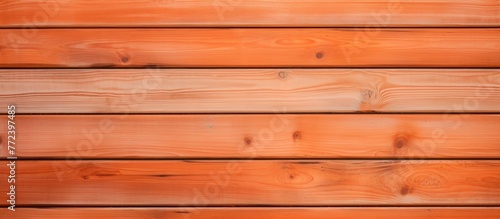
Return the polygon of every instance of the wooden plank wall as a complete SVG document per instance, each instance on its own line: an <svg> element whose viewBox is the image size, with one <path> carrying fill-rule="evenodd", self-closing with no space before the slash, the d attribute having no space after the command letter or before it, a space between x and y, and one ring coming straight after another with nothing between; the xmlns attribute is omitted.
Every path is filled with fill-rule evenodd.
<svg viewBox="0 0 500 219"><path fill-rule="evenodd" d="M185 219L224 218L364 218L368 219L423 218L463 219L476 218L500 218L500 19L500 0L332 0L312 1L290 0L212 0L101 0L5 0L0 3L0 174L0 193L8 200L10 189L9 131L7 105L15 104L16 162L16 212L9 210L10 202L1 202L0 218L181 218Z"/></svg>

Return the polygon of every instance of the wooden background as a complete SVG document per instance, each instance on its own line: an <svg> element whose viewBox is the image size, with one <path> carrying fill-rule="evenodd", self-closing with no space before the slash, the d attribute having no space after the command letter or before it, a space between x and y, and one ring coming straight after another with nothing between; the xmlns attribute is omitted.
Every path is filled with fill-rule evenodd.
<svg viewBox="0 0 500 219"><path fill-rule="evenodd" d="M289 0L101 0L3 0L0 5L0 108L15 103L18 114L15 119L17 133L16 212L7 211L8 202L1 202L0 218L185 218L193 219L216 218L364 218L368 219L417 218L500 218L500 16L500 0L333 0L311 1ZM3 109L0 124L0 194L8 193L7 140L7 114Z"/></svg>

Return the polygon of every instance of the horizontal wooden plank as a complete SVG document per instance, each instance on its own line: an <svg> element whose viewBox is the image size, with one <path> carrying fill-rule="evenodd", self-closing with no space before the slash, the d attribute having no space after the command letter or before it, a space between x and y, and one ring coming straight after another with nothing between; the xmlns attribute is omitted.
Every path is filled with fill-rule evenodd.
<svg viewBox="0 0 500 219"><path fill-rule="evenodd" d="M42 1L32 0L19 1L13 0L4 0L0 7L1 20L0 27L73 27L77 26L94 27L134 27L138 26L163 27L183 27L187 26L196 27L260 26L301 27L330 27L334 26L389 27L413 27L430 26L434 27L467 26L500 26L500 4L494 0L418 0L353 0L349 1L335 0L308 1L292 0L259 0L255 1L227 0L208 1L200 0L181 1L175 0L108 0L93 2L82 0L46 0Z"/></svg>
<svg viewBox="0 0 500 219"><path fill-rule="evenodd" d="M0 105L17 104L17 113L236 113L271 113L286 108L286 112L476 112L500 112L500 70L496 69L311 69L163 69L151 68L147 69L56 69L0 70Z"/></svg>
<svg viewBox="0 0 500 219"><path fill-rule="evenodd" d="M8 68L77 67L142 67L146 66L181 67L356 67L500 67L500 29L484 28L465 29L455 28L410 28L377 29L287 28L258 28L228 29L204 28L192 29L188 28L160 29L35 29L27 36L28 31L24 29L0 29L0 67Z"/></svg>
<svg viewBox="0 0 500 219"><path fill-rule="evenodd" d="M226 205L232 206L251 205L303 206L360 205L448 205L500 205L500 161L464 161L460 160L450 161L353 161L345 160L325 161L321 160L239 161L211 161L195 160L171 161L62 161L16 161L16 206L31 205L53 205L76 206L80 205L105 206L203 206ZM8 193L7 180L0 180L0 192L4 194ZM1 171L0 178L7 179L7 171ZM1 164L3 170L9 168L3 160Z"/></svg>
<svg viewBox="0 0 500 219"><path fill-rule="evenodd" d="M4 208L0 209L0 217L13 219L30 218L35 214L37 219L86 219L90 218L99 219L117 218L122 219L153 218L186 219L211 219L215 218L224 219L232 219L236 218L245 219L254 219L257 214L259 218L278 219L346 219L350 218L379 219L400 219L403 214L406 219L436 218L443 219L496 218L500 213L500 208L496 207L484 208L486 207L456 207L452 208L438 207L425 208L415 207L403 207L391 208L381 207L377 208L371 207L358 207L354 208L338 207L322 207L302 208L298 207L290 208L278 208L274 207L268 208L241 208L237 207L225 208L187 208L182 207L178 208L17 208L15 212L10 212Z"/></svg>
<svg viewBox="0 0 500 219"><path fill-rule="evenodd" d="M106 158L415 158L500 158L500 136L497 131L500 124L500 115L309 115L274 115L106 115L19 115L15 118L17 139L16 156L23 158L65 158L69 159ZM1 146L6 148L0 152L1 157L8 157L7 142L7 125L1 125L0 132ZM7 116L2 116L0 123L7 124Z"/></svg>

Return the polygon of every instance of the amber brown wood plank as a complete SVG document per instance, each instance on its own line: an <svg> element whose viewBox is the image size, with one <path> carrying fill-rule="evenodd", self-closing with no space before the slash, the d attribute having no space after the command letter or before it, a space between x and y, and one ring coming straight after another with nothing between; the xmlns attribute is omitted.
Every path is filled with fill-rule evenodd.
<svg viewBox="0 0 500 219"><path fill-rule="evenodd" d="M19 115L15 118L17 139L16 155L21 158L61 158L65 159L108 158L414 158L500 158L500 136L497 131L500 126L500 115L342 115L274 115L84 115ZM0 151L2 157L8 156L7 143L7 125L0 127L0 145L6 149ZM6 123L7 115L0 119L1 124Z"/></svg>
<svg viewBox="0 0 500 219"><path fill-rule="evenodd" d="M66 69L0 70L0 106L16 104L18 113L272 113L276 111L297 112L467 112L500 112L500 70L494 69L309 69L166 69L150 68L146 69Z"/></svg>
<svg viewBox="0 0 500 219"><path fill-rule="evenodd" d="M402 28L369 30L320 28L269 28L231 29L202 28L194 29L188 28L162 29L34 29L32 38L28 39L22 35L27 31L22 29L0 29L0 67L9 68L74 67L142 67L146 66L179 67L362 67L500 67L500 29L482 28L467 29L453 28L440 29L436 28L421 28L406 29Z"/></svg>
<svg viewBox="0 0 500 219"><path fill-rule="evenodd" d="M16 206L31 205L55 205L76 206L80 205L105 206L207 206L221 205L236 206L244 205L295 206L368 205L447 205L500 205L500 161L465 161L461 160L447 161L416 160L412 161L355 161L343 160L325 161L321 160L239 161L230 160L208 161L195 160L173 161L74 161L67 160L53 161L18 161L16 167ZM7 180L1 180L0 185L0 192L7 194ZM1 161L2 170L7 170L7 161ZM6 171L0 171L0 177L7 179Z"/></svg>
<svg viewBox="0 0 500 219"><path fill-rule="evenodd" d="M349 1L333 0L312 1L290 0L260 0L256 1L226 0L205 1L201 0L180 1L176 0L149 0L145 1L127 0L110 0L96 1L74 0L46 0L42 1L30 0L26 1L4 0L0 6L0 27L16 27L20 28L47 27L148 27L230 27L234 26L257 27L330 27L334 26L371 28L384 27L420 27L424 26L441 27L457 27L471 26L498 27L500 23L500 3L495 0L354 0Z"/></svg>
<svg viewBox="0 0 500 219"><path fill-rule="evenodd" d="M460 219L481 218L490 219L497 218L500 214L500 208L496 207L447 207L429 207L425 208L415 207L402 207L392 208L380 207L376 208L372 207L357 207L353 208L339 207L304 208L299 207L287 208L278 208L274 207L264 208L242 208L238 207L224 208L202 208L180 207L178 208L17 208L15 212L10 212L4 208L0 209L0 216L7 217L11 219L19 219L32 218L35 214L37 219L86 219L90 218L101 219L117 218L122 219L153 218L186 219L211 219L215 218L224 219L232 219L236 218L247 219L261 218L278 219L345 219L349 218L380 219L399 219L403 217L407 219L437 218L444 219Z"/></svg>

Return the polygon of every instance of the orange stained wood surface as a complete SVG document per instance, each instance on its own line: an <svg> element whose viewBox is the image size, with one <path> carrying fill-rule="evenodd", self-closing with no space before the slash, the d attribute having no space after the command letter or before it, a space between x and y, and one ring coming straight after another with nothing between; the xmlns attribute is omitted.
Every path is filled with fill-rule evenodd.
<svg viewBox="0 0 500 219"><path fill-rule="evenodd" d="M133 159L150 158L186 159L201 158L232 158L245 159L278 158L305 159L312 158L386 158L417 159L440 158L496 158L500 147L500 136L498 132L500 116L496 115L457 114L441 115L376 115L324 115L267 114L263 115L60 115L18 115L16 119L19 138L17 144L23 145L15 152L23 158L98 159L129 158ZM7 135L1 134L0 138L4 147L7 142ZM0 127L1 133L7 133L6 127ZM8 156L7 151L1 151L0 155ZM7 123L7 119L1 118L0 123Z"/></svg>
<svg viewBox="0 0 500 219"><path fill-rule="evenodd" d="M500 3L496 0L349 0L314 0L310 1L292 0L218 0L214 1L196 0L113 0L97 1L75 0L47 0L43 1L31 0L18 1L14 0L4 0L0 6L0 13L3 18L0 22L0 26L21 28L27 27L333 27L361 27L373 28L396 27L500 27Z"/></svg>
<svg viewBox="0 0 500 219"><path fill-rule="evenodd" d="M379 219L421 218L466 219L473 218L500 219L500 0L254 0L96 0L3 0L0 6L0 163L0 201L0 218L30 219L131 218L180 218L184 219L233 218L341 219L354 218ZM14 191L16 212L8 208ZM15 105L15 118L6 108Z"/></svg>
<svg viewBox="0 0 500 219"><path fill-rule="evenodd" d="M285 219L336 219L355 218L378 219L399 219L402 215L408 219L434 218L447 219L493 218L496 218L500 213L500 208L496 207L471 207L467 208L455 207L360 207L349 208L345 207L254 207L249 208L237 207L226 208L224 207L212 207L208 208L204 207L196 208L188 207L140 208L136 207L122 208L102 207L84 208L22 208L16 211L17 218L28 218L33 215L37 215L38 219L65 219L69 218L78 219L83 219L94 218L98 219L115 218L127 219L148 218L162 218L183 219L187 218L208 219L218 218L225 219L241 218L242 219L253 219L257 216L262 218ZM0 216L7 215L7 211L0 209Z"/></svg>
<svg viewBox="0 0 500 219"><path fill-rule="evenodd" d="M253 205L260 206L349 206L353 205L374 206L399 205L403 206L436 205L458 206L465 205L493 205L500 202L500 162L488 160L479 161L447 160L449 161L409 160L364 160L360 161L340 160L241 160L237 161L227 160L208 161L204 160L148 161L86 161L78 160L68 161L24 161L18 165L17 170L21 173L17 177L17 200L21 205L116 206L245 206ZM8 193L8 185L6 180L0 181L1 193ZM2 161L3 170L7 169L7 161ZM2 171L1 177L8 178Z"/></svg>
<svg viewBox="0 0 500 219"><path fill-rule="evenodd" d="M0 86L5 87L0 92L0 104L6 105L15 102L18 107L18 113L261 113L374 112L407 112L439 112L453 113L496 112L500 107L500 71L496 69L312 69L292 69L288 68L270 69L164 69L153 67L146 69L10 69L0 70L1 75Z"/></svg>
<svg viewBox="0 0 500 219"><path fill-rule="evenodd" d="M0 67L9 68L56 68L69 67L73 68L136 67L158 66L163 67L500 67L500 30L495 28L397 28L361 30L353 28L189 28L101 29L37 29L32 39L26 40L22 37L27 29L0 29L0 35L6 38L0 45Z"/></svg>

